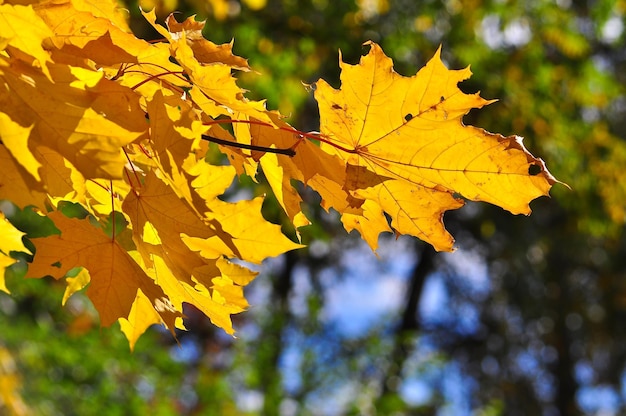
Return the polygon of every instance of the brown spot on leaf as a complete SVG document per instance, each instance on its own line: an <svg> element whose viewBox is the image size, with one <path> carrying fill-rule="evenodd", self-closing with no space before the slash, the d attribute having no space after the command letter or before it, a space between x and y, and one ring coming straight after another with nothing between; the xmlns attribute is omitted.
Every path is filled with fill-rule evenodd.
<svg viewBox="0 0 626 416"><path fill-rule="evenodd" d="M529 164L528 174L532 176L535 176L541 173L542 171L542 167L536 164L531 164L530 166Z"/></svg>

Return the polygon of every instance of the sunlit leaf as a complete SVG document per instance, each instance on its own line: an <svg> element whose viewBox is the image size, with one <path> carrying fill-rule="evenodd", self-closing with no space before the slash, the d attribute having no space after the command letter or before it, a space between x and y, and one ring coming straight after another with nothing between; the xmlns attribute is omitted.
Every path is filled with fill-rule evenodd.
<svg viewBox="0 0 626 416"><path fill-rule="evenodd" d="M448 70L442 63L438 52L425 67L412 77L402 77L393 70L392 62L375 43L369 42L370 50L356 66L341 62L341 90L336 90L323 80L317 81L315 95L320 107L322 148L342 158L351 169L347 170L346 185L355 197L371 200L390 216L395 232L414 235L430 243L438 250L451 250L453 241L443 226L442 213L448 210L458 208L464 204L457 195L470 200L491 202L516 214L530 214L529 202L537 197L546 195L556 180L547 170L542 160L534 157L527 151L518 136L504 137L462 123L462 117L473 108L479 108L490 103L477 94L464 94L456 85L470 76L470 69ZM377 212L378 219L368 218L368 222L385 220ZM384 230L386 226L380 225L377 229Z"/></svg>
<svg viewBox="0 0 626 416"><path fill-rule="evenodd" d="M30 63L27 56L31 57L44 74L49 75L45 64L51 61L49 53L44 48L42 44L44 40L48 39L53 33L35 12L31 6L0 4L0 40L4 39L6 47L12 48L12 55L18 54L18 57Z"/></svg>
<svg viewBox="0 0 626 416"><path fill-rule="evenodd" d="M163 291L144 271L133 259L126 250L104 233L101 228L94 226L89 219L71 219L58 212L48 214L62 234L39 238L33 238L37 251L34 261L29 267L27 276L39 278L49 275L57 279L63 278L69 270L75 267L83 267L89 272L90 282L87 293L99 313L102 326L109 326L120 318L127 318L139 288L145 294L165 322L173 329L175 319L181 313L167 307L169 299Z"/></svg>
<svg viewBox="0 0 626 416"><path fill-rule="evenodd" d="M16 229L5 217L4 213L0 211L0 291L9 292L5 284L5 269L17 261L9 256L12 251L30 253L30 251L23 245L22 237L26 234Z"/></svg>
<svg viewBox="0 0 626 416"><path fill-rule="evenodd" d="M33 158L26 149L33 149L42 144L56 151L68 160L87 178L119 178L126 163L121 147L145 134L147 126L142 113L138 108L138 98L130 90L103 78L99 72L59 65L50 66L53 83L40 72L18 62L13 62L10 67L3 67L0 60L0 82L7 92L0 95L1 111L15 123L29 128L12 131L3 142L18 161L32 170ZM56 122L50 123L51 117Z"/></svg>
<svg viewBox="0 0 626 416"><path fill-rule="evenodd" d="M81 290L89 284L90 280L90 275L85 269L81 269L75 276L66 278L66 282L67 284L62 301L62 305L65 305L68 299L75 293Z"/></svg>

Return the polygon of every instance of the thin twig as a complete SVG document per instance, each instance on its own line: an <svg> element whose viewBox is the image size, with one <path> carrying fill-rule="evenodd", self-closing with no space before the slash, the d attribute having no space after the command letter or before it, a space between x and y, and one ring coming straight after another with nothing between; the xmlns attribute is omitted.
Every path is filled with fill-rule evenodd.
<svg viewBox="0 0 626 416"><path fill-rule="evenodd" d="M110 189L111 199L111 204L112 210L111 214L112 228L112 242L116 241L115 240L116 235L115 212L115 206L114 208L115 203L115 199L112 180L110 180L110 185L111 191Z"/></svg>
<svg viewBox="0 0 626 416"><path fill-rule="evenodd" d="M270 153L280 154L285 155L292 157L296 155L296 151L292 148L273 148L248 144L239 143L221 139L212 136L206 135L202 135L202 139L211 142L221 145L263 152Z"/></svg>

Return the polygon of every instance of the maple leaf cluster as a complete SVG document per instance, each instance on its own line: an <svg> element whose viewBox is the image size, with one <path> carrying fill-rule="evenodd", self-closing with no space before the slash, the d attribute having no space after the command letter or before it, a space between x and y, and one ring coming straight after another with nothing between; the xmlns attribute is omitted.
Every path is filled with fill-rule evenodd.
<svg viewBox="0 0 626 416"><path fill-rule="evenodd" d="M442 63L438 52L414 77L399 76L379 46L370 42L370 51L356 66L340 62L342 87L337 91L321 80L311 86L320 109L320 132L306 133L289 126L278 112L267 110L264 102L248 100L233 74L250 70L247 60L232 54L232 44L217 45L202 37L203 24L191 17L179 24L170 14L163 26L157 23L154 11L142 13L164 39L153 44L132 35L123 12L113 0L43 0L25 6L9 0L0 5L0 197L21 207L32 206L52 221L60 233L31 240L37 250L26 276L63 278L74 268L83 268L77 276L68 279L65 299L85 287L105 326L118 322L132 345L151 324L162 323L171 331L183 327L183 303L193 304L228 333L234 333L230 317L248 307L242 290L257 274L233 259L255 264L301 246L281 234L280 227L265 220L260 212L262 197L230 203L220 198L238 174L255 177L261 169L278 201L296 229L309 224L292 181L297 180L321 194L323 208L337 210L347 231L357 230L374 250L381 232L414 235L441 250L452 250L453 240L443 225L443 212L461 207L465 200L487 201L515 213L530 214L529 201L546 194L556 181L540 159L531 156L518 136L504 137L461 123L467 111L491 103L474 94L463 94L456 85L471 75L469 69L450 71ZM13 263L10 251L28 252L18 231L2 216L0 220L0 266L3 270ZM217 143L231 164L217 166L208 162L209 142ZM60 211L66 201L81 206L88 215L70 218ZM120 215L125 226L116 228ZM1 277L0 289L8 291Z"/></svg>

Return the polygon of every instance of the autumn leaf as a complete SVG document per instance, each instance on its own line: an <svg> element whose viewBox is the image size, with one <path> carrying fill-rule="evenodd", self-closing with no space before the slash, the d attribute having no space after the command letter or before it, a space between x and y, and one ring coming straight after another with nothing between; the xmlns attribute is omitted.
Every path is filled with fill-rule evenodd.
<svg viewBox="0 0 626 416"><path fill-rule="evenodd" d="M43 207L48 199L43 187L41 183L34 179L26 170L23 166L18 163L5 146L0 144L0 163L3 167L0 170L0 200L9 200L21 207L25 207L31 205ZM0 115L0 120L2 119L2 115Z"/></svg>
<svg viewBox="0 0 626 416"><path fill-rule="evenodd" d="M203 266L210 265L223 256L245 260L257 263L266 258L300 247L285 237L280 231L280 227L264 220L260 213L261 197L251 201L240 201L236 203L228 203L215 198L207 200L205 208L200 212L182 199L168 186L153 174L148 174L140 191L135 194L131 193L122 206L129 216L132 226L135 243L144 256L145 261L149 262L152 255L159 255L175 273L178 279L191 284L193 276L206 286L214 276L202 277L198 273ZM233 177L234 171L227 172L218 167L213 168ZM152 241L146 241L143 233L150 233Z"/></svg>
<svg viewBox="0 0 626 416"><path fill-rule="evenodd" d="M92 7L85 7L85 11L77 10L76 5L77 1L64 0L51 2L43 2L35 6L38 15L55 32L50 34L50 41L54 47L68 56L76 57L81 56L101 65L111 65L126 62L136 62L141 51L150 47L147 42L137 39L132 34L127 33L107 18L94 16L92 12L97 11ZM60 57L57 53L56 60ZM101 4L106 5L106 1Z"/></svg>
<svg viewBox="0 0 626 416"><path fill-rule="evenodd" d="M150 122L150 138L146 147L150 153L148 164L152 163L161 172L162 176L172 187L177 194L194 204L194 194L190 183L193 177L185 171L195 165L204 154L200 147L201 135L206 129L202 122L195 117L192 109L187 103L183 102L176 96L165 97L162 92L158 91L147 104L147 111ZM141 163L139 158L137 163ZM199 201L195 201L199 206Z"/></svg>
<svg viewBox="0 0 626 416"><path fill-rule="evenodd" d="M74 9L81 12L88 12L98 18L104 18L110 21L112 25L116 26L126 33L131 33L131 32L128 22L128 15L129 11L123 7L115 0L71 0L71 3ZM63 0L54 0L52 4L59 4L63 3ZM49 3L43 2L44 6Z"/></svg>
<svg viewBox="0 0 626 416"><path fill-rule="evenodd" d="M192 276L199 278L197 270L209 264L214 264L216 256L208 259L198 255L184 243L181 234L204 239L215 237L215 234L202 219L202 214L175 193L173 189L152 173L148 173L140 190L130 193L123 203L122 207L124 212L128 215L133 233L133 239L146 264L151 267L152 257L156 255L163 259L167 266L179 280L192 284ZM207 284L216 275L211 275L199 281Z"/></svg>
<svg viewBox="0 0 626 416"><path fill-rule="evenodd" d="M384 213L390 215L395 232L414 235L430 243L438 250L452 250L453 240L442 225L443 212L463 206L462 198L496 204L516 214L530 214L529 202L539 196L546 195L556 180L547 170L543 161L532 156L517 136L505 137L463 124L462 118L471 108L479 108L492 102L481 98L478 94L465 94L459 90L457 84L472 75L469 69L449 70L441 62L439 50L428 64L413 77L402 77L393 70L392 62L375 43L369 41L370 51L356 66L341 62L341 89L336 90L323 80L316 82L315 96L320 108L322 148L344 160L347 167L346 186L354 197L375 203L364 217L368 225L381 232L389 230ZM351 228L359 229L357 217L343 221ZM371 234L367 239L372 248L376 247L376 240Z"/></svg>
<svg viewBox="0 0 626 416"><path fill-rule="evenodd" d="M127 318L119 318L120 328L128 340L131 351L133 351L136 343L140 336L152 325L160 322L160 317L156 311L152 306L149 299L145 296L141 290L138 289L135 300L132 305L131 310Z"/></svg>
<svg viewBox="0 0 626 416"><path fill-rule="evenodd" d="M0 291L3 291L7 293L11 293L10 292L6 286L5 277L5 273L6 269L15 263L15 260L3 253L0 253L0 269L2 270L2 274L0 277Z"/></svg>
<svg viewBox="0 0 626 416"><path fill-rule="evenodd" d="M179 76L180 67L170 61L169 47L162 44L152 44L136 37L131 33L117 3L110 0L61 0L52 2L42 2L36 6L37 13L55 33L50 39L56 50L51 51L55 60L73 65L102 70L111 79L115 79L122 85L136 89L149 96L164 88L172 88L176 90L179 86L187 86L185 79Z"/></svg>
<svg viewBox="0 0 626 416"><path fill-rule="evenodd" d="M66 278L66 284L67 284L62 301L62 305L65 305L68 299L74 294L79 291L83 289L89 284L90 280L90 276L88 271L83 268L78 272L75 276Z"/></svg>
<svg viewBox="0 0 626 416"><path fill-rule="evenodd" d="M53 32L49 29L38 15L34 11L32 6L0 4L0 46L5 45L0 49L9 48L13 55L26 62L35 64L45 75L49 75L46 64L51 61L49 52L45 50L42 44L45 40L52 36Z"/></svg>
<svg viewBox="0 0 626 416"><path fill-rule="evenodd" d="M192 98L206 96L219 105L236 112L242 112L258 119L268 122L271 120L266 116L265 102L248 100L244 95L245 91L239 87L231 73L231 67L225 64L217 63L210 65L203 65L196 60L192 50L183 37L172 44L172 53L188 75L194 87L190 93Z"/></svg>
<svg viewBox="0 0 626 416"><path fill-rule="evenodd" d="M104 233L101 228L93 225L89 219L71 219L56 211L48 214L61 234L31 239L38 249L33 262L29 267L27 277L39 278L49 275L57 279L64 277L67 272L76 267L83 267L89 272L90 280L87 294L98 311L102 326L109 326L120 318L127 318L139 289L149 298L152 305L170 329L173 329L175 319L181 313L167 307L170 303L168 296L163 291L144 271L133 259L126 250Z"/></svg>
<svg viewBox="0 0 626 416"><path fill-rule="evenodd" d="M233 42L226 44L218 45L204 38L202 32L206 22L194 20L196 16L189 16L184 22L180 23L176 21L174 14L170 14L166 19L166 23L169 34L169 39L178 39L183 37L191 48L195 57L200 64L221 63L231 66L231 68L246 71L250 70L247 59L237 56L232 53Z"/></svg>
<svg viewBox="0 0 626 416"><path fill-rule="evenodd" d="M0 239L0 291L9 292L5 284L5 272L7 268L17 261L9 256L12 251L32 254L24 245L22 238L25 234L17 229L5 218L4 213L0 211L0 236L3 236Z"/></svg>
<svg viewBox="0 0 626 416"><path fill-rule="evenodd" d="M288 251L303 247L302 245L294 243L283 235L280 230L280 226L264 220L261 214L262 197L258 197L251 200L244 200L233 203L222 201L216 198L210 206L210 210L207 214L207 220L218 236L219 240L214 241L217 245L212 244L205 246L206 240L203 242L186 237L185 242L191 247L193 241L193 246L205 249L215 250L220 246L227 258L237 258L259 264L266 258L273 257Z"/></svg>
<svg viewBox="0 0 626 416"><path fill-rule="evenodd" d="M208 316L212 322L230 334L234 333L230 315L241 312L247 307L242 288L257 274L243 267L230 264L225 258L238 258L259 264L263 259L300 247L281 234L279 226L266 222L260 214L261 198L233 203L224 202L216 198L232 183L234 172L232 167L211 166L200 160L197 165L204 165L204 169L194 169L195 178L191 183L205 202L204 207L195 207L176 193L172 187L152 173L147 174L139 190L130 193L122 205L123 211L128 215L133 232L133 239L142 258L134 258L167 294L174 308L182 311L183 302L192 304ZM127 329L127 335L136 333Z"/></svg>
<svg viewBox="0 0 626 416"><path fill-rule="evenodd" d="M248 100L244 95L245 91L239 87L231 73L233 69L248 69L246 60L233 56L228 46L219 47L209 42L200 42L198 36L198 29L203 23L194 21L192 16L180 25L171 15L166 21L171 31L156 23L156 15L154 10L148 12L142 12L148 22L169 41L171 54L182 68L192 84L190 95L194 101L202 102L208 99L207 103L212 109L216 109L215 105L223 107L222 114L229 114L228 109L245 113L269 123L264 102ZM191 36L191 39L187 40L187 35Z"/></svg>
<svg viewBox="0 0 626 416"><path fill-rule="evenodd" d="M52 82L39 71L19 62L11 62L0 56L0 83L7 92L0 95L0 110L11 122L8 132L3 138L3 142L15 158L33 174L39 166L34 166L36 158L25 149L35 149L39 146L44 145L56 151L69 161L87 178L120 178L126 161L121 148L145 134L147 126L143 114L139 109L138 97L130 90L104 78L101 72L59 65L49 65ZM54 123L49 122L50 117L54 119Z"/></svg>
<svg viewBox="0 0 626 416"><path fill-rule="evenodd" d="M233 334L234 330L232 326L231 315L242 312L249 306L243 295L243 287L255 277L257 273L247 270L247 278L236 282L227 276L228 264L218 268L218 276L214 277L207 285L194 281L188 283L178 279L160 256L154 254L151 258L152 267L148 268L143 265L141 258L136 258L138 262L163 289L168 294L171 307L182 312L184 302L193 305L201 311L210 319L212 323L221 328L228 334ZM128 338L132 345L141 332L137 329L146 329L149 325L160 322L150 310L132 315L132 311L128 318L120 321L123 327L133 327L132 336ZM138 294L134 308L145 304L146 299ZM176 328L185 329L181 321L176 321ZM217 261L220 266L227 261L221 259ZM220 276L219 271L223 269L227 272ZM143 237L149 240L149 235ZM129 333L125 330L127 337Z"/></svg>

